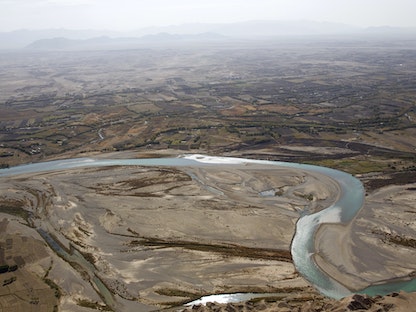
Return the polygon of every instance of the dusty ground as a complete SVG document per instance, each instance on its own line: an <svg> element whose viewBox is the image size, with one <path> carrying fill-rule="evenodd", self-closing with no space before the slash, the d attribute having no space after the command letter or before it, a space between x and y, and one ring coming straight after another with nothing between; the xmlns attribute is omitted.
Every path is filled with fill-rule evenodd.
<svg viewBox="0 0 416 312"><path fill-rule="evenodd" d="M287 294L272 307L284 309L301 308L304 302L336 304L318 295L296 272L291 262L289 248L299 214L303 209L318 210L329 205L336 199L338 188L332 180L320 175L293 169L274 168L252 165L203 166L192 168L146 167L118 167L77 169L48 173L24 175L0 180L2 205L30 211L31 226L49 232L70 255L71 261L65 261L43 243L44 251L33 259L34 263L43 262L48 266L24 267L40 277L46 276L61 289L60 311L87 311L91 308L106 308L118 311L147 311L175 306L206 294L230 292L258 292ZM414 269L415 250L411 240L398 244L398 237L410 238L415 236L414 207L414 184L381 190L368 195L365 206L351 227L324 225L317 235L318 265L351 288L358 289L370 283L411 274ZM35 229L19 224L22 231L19 235L32 237L38 244L43 240ZM104 290L96 291L96 276L102 281L113 295L106 296ZM400 257L395 256L399 249Z"/></svg>
<svg viewBox="0 0 416 312"><path fill-rule="evenodd" d="M354 290L358 290L372 284L392 279L407 279L415 276L416 242L416 225L415 216L416 210L415 203L416 199L415 184L409 184L401 186L393 185L379 189L367 195L364 207L356 217L352 225L348 226L325 224L318 230L316 243L318 252L316 258L325 270L349 288ZM342 248L333 248L333 246L342 246Z"/></svg>
<svg viewBox="0 0 416 312"><path fill-rule="evenodd" d="M37 311L52 311L59 305L58 296L59 292L49 278L48 273L53 264L52 258L49 254L43 243L35 233L25 226L23 226L15 220L7 220L11 217L0 213L0 264L10 266L8 272L3 271L0 275L0 311L32 311L33 308Z"/></svg>

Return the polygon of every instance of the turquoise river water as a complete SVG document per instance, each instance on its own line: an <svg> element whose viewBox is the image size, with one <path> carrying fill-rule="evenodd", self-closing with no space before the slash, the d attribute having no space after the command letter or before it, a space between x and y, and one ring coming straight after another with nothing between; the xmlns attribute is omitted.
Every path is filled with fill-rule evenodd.
<svg viewBox="0 0 416 312"><path fill-rule="evenodd" d="M200 155L189 155L175 158L127 159L105 159L79 158L28 164L0 170L0 178L20 174L88 167L141 165L139 166L190 166L213 165L217 166L229 164L255 163L290 168L295 168L327 175L337 182L341 191L337 201L327 208L316 213L303 215L298 220L294 237L292 241L291 249L294 265L299 272L324 295L337 299L350 295L351 291L321 270L313 260L314 248L314 235L320 224L327 223L349 223L363 206L365 193L362 183L350 174L329 168L302 164L273 161L258 160L224 157L215 157ZM383 295L402 290L410 292L416 290L416 279L405 281L391 282L370 286L359 292L370 295ZM220 295L208 296L213 301L225 300L232 297L232 301L251 299L250 294L224 294Z"/></svg>

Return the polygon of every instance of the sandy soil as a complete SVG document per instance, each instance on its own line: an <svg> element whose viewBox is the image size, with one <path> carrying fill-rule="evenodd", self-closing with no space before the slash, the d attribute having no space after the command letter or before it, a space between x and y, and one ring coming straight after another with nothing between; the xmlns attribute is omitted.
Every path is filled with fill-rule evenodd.
<svg viewBox="0 0 416 312"><path fill-rule="evenodd" d="M206 166L191 168L145 167L119 167L76 169L56 172L18 176L0 180L1 202L13 203L31 212L33 225L52 234L63 248L80 251L93 267L81 261L76 265L65 262L45 247L53 261L47 276L64 291L59 303L61 311L84 311L88 305L98 307L108 305L116 311L148 311L178 305L207 294L230 292L257 292L293 294L275 304L286 304L290 310L290 296L301 296L307 302L330 302L318 295L297 273L291 262L289 248L299 214L303 210L316 211L328 206L336 199L338 190L336 183L327 177L298 170L250 164L246 165ZM398 246L396 236L410 238L415 236L414 212L414 186L401 186L378 191L367 196L365 206L351 226L324 224L317 233L317 263L327 272L351 289L358 289L376 281L414 274L415 247L406 246L408 240ZM98 276L113 294L111 300L101 298L95 289L90 276ZM25 227L33 235L40 237L33 228Z"/></svg>
<svg viewBox="0 0 416 312"><path fill-rule="evenodd" d="M317 234L316 246L317 250L316 260L323 269L352 290L358 290L372 284L392 279L406 279L415 275L416 243L416 223L415 219L416 207L414 203L416 202L415 184L399 186L388 186L367 195L364 206L351 225L347 226L328 224L321 226ZM334 246L341 246L341 248L334 248Z"/></svg>

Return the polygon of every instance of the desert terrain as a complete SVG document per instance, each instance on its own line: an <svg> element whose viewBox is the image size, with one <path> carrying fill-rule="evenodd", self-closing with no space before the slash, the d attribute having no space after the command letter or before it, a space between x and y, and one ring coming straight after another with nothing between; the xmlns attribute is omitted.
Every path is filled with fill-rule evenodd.
<svg viewBox="0 0 416 312"><path fill-rule="evenodd" d="M411 279L415 277L416 147L416 108L415 104L416 44L412 41L349 41L342 44L313 40L308 42L260 42L256 45L243 43L113 51L23 51L13 54L1 51L0 136L0 163L3 168L29 163L77 157L90 157L103 159L171 157L191 153L298 162L325 166L345 171L361 180L366 190L365 204L349 225L323 224L316 234L314 259L321 269L353 292L381 282ZM408 311L416 299L414 293L399 292L383 297L350 296L339 301L323 297L293 266L290 248L297 221L302 214L323 210L339 197L338 183L328 177L299 169L273 168L263 165L201 166L174 167L113 166L102 168L82 168L0 177L1 258L4 269L0 303L3 311L80 311L103 310L113 311L196 310L343 311L347 310ZM243 303L185 307L185 303L207 295L222 293L262 293L265 297Z"/></svg>

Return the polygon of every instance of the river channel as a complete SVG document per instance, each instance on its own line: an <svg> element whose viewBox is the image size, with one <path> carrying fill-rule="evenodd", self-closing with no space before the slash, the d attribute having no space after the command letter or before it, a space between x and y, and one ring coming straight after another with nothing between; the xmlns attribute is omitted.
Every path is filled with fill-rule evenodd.
<svg viewBox="0 0 416 312"><path fill-rule="evenodd" d="M352 221L363 205L365 192L362 183L350 174L329 168L302 164L273 161L258 160L224 157L213 157L201 155L188 155L175 158L126 159L106 159L78 158L23 165L0 170L0 178L22 174L87 167L124 166L132 165L137 166L170 166L179 167L188 166L213 165L217 166L229 164L236 164L253 163L290 168L300 169L327 175L339 184L340 192L337 201L325 209L313 214L303 214L299 219L296 226L296 231L292 241L291 250L294 265L301 275L318 289L324 295L337 299L350 295L351 291L321 270L315 262L313 256L315 252L315 234L320 225L326 223L338 223L347 224ZM383 295L400 290L411 291L416 291L416 279L406 281L390 282L368 287L359 292L371 295ZM226 300L226 296L233 301L240 301L250 299L250 294L227 294L210 296L209 300L213 301Z"/></svg>

